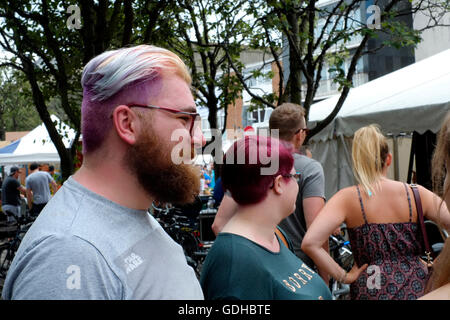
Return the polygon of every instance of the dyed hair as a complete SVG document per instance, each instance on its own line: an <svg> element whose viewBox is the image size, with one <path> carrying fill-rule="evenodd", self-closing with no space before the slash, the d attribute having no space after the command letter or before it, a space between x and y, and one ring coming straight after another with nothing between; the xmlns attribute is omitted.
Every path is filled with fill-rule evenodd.
<svg viewBox="0 0 450 320"><path fill-rule="evenodd" d="M366 192L368 194L375 193L375 189L379 187L379 183L389 150L386 137L381 132L378 126L374 124L356 130L354 135L352 149L353 171L356 179Z"/></svg>
<svg viewBox="0 0 450 320"><path fill-rule="evenodd" d="M247 136L242 139L236 141L224 156L224 163L222 169L222 181L224 189L229 190L234 200L241 205L255 204L264 200L267 196L269 188L274 182L274 178L281 174L289 174L293 167L294 161L293 157L290 151L281 144L277 139L268 137L256 136ZM263 164L262 157L270 157L272 162L277 156L279 165L276 173L272 175L262 175L261 169L270 167L272 163Z"/></svg>
<svg viewBox="0 0 450 320"><path fill-rule="evenodd" d="M271 115L269 121L269 126L270 130L279 129L279 138L282 140L290 141L293 137L296 131L301 128L305 125L304 120L305 115L305 111L303 107L299 105L291 103L283 103L274 110Z"/></svg>
<svg viewBox="0 0 450 320"><path fill-rule="evenodd" d="M88 153L94 151L100 147L112 126L111 114L117 105L142 104L148 104L150 100L158 95L162 87L162 78L167 74L174 74L179 76L190 85L191 79L188 69L182 60L175 54L165 49L149 45L140 45L135 47L123 48L104 52L87 63L83 71L81 82L83 89L82 112L83 153Z"/></svg>

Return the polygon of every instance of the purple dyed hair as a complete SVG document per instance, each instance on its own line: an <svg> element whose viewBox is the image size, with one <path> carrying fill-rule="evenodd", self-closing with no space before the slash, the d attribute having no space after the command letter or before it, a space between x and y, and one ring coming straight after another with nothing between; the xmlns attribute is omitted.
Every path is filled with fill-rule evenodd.
<svg viewBox="0 0 450 320"><path fill-rule="evenodd" d="M294 161L292 154L278 139L260 136L247 136L235 142L224 157L224 164L222 170L222 181L224 189L229 190L234 200L241 205L255 204L261 202L267 197L269 188L273 184L275 176L289 174L293 167ZM279 167L276 173L272 175L262 175L260 169L270 167L271 163L265 164L262 163L261 155L269 157L273 160L278 156ZM239 165L239 153L245 152L245 163ZM256 157L252 159L251 150L257 150Z"/></svg>
<svg viewBox="0 0 450 320"><path fill-rule="evenodd" d="M101 146L112 126L111 114L117 105L142 104L149 104L152 98L157 96L161 89L164 75L172 73L178 75L190 85L191 79L188 69L182 60L175 54L165 49L148 45L138 46L107 51L92 59L84 68L81 82L83 89L83 98L81 111L82 117L83 153L93 152Z"/></svg>

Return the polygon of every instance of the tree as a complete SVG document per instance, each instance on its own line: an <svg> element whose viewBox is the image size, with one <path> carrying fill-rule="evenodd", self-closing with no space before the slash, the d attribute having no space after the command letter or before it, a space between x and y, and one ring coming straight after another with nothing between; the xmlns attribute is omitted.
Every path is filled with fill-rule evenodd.
<svg viewBox="0 0 450 320"><path fill-rule="evenodd" d="M209 109L208 121L211 129L218 129L217 116L218 110L223 109L225 114L225 124L227 117L227 107L234 102L242 90L242 86L232 71L229 61L237 62L243 49L238 38L245 38L241 35L249 32L242 20L242 9L247 1L240 0L235 3L221 0L178 0L179 10L176 14L175 36L169 40L169 46L185 60L191 71L198 104ZM222 47L227 46L228 59Z"/></svg>
<svg viewBox="0 0 450 320"><path fill-rule="evenodd" d="M12 70L4 69L0 74L0 140L5 140L5 132L10 131L29 131L41 123L39 117L33 104L29 85L18 72L12 72Z"/></svg>
<svg viewBox="0 0 450 320"><path fill-rule="evenodd" d="M351 0L336 1L325 7L317 7L318 1L285 0L281 1L270 0L266 1L250 0L246 11L248 15L254 17L253 32L247 40L253 47L270 50L280 70L282 66L282 58L288 56L289 73L284 90L280 90L280 95L275 104L256 94L242 82L244 87L253 98L255 104L274 107L284 101L292 102L303 105L306 111L306 119L308 119L309 112L321 80L322 68L329 66L327 71L335 74L334 80L340 87L340 97L333 111L310 131L309 138L327 126L336 116L343 104L353 83L353 79L358 61L362 56L375 52L387 46L398 48L408 47L412 49L420 40L420 33L423 29L441 25L441 16L450 10L449 0L421 1L410 2L402 0L384 0L374 1L373 14L367 12L356 19L354 13L358 11L363 1ZM428 10L431 23L421 30L415 30L404 21L412 14L420 10ZM346 45L359 36L359 44L351 51ZM379 45L375 47L369 45L370 40L378 38L383 39ZM238 69L231 63L239 79L243 80ZM344 59L350 59L349 68L344 68ZM321 26L317 25L320 20Z"/></svg>
<svg viewBox="0 0 450 320"><path fill-rule="evenodd" d="M34 104L40 118L44 123L61 159L61 167L63 179L69 177L74 167L73 161L78 143L74 143L67 151L61 137L51 120L49 110L49 104L55 104L66 117L62 119L77 131L75 142L80 138L80 112L81 90L80 81L82 68L90 59L106 50L137 43L148 42L155 44L168 37L163 28L168 25L163 11L173 9L173 1L164 2L147 0L135 3L130 0L117 0L112 3L106 0L59 1L47 0L34 1L22 0L0 0L0 46L13 56L0 62L0 65L12 67L24 74L29 84Z"/></svg>

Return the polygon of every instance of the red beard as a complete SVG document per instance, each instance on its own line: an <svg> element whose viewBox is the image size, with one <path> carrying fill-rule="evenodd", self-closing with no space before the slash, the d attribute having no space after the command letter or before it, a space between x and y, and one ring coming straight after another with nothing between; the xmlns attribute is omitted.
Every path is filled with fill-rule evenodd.
<svg viewBox="0 0 450 320"><path fill-rule="evenodd" d="M127 167L135 174L140 184L150 196L159 202L177 204L185 204L194 202L195 198L200 192L200 171L195 166L187 164L174 164L171 159L171 150L167 150L167 144L163 144L156 138L156 134L152 130L148 130L143 134L141 134L135 144L129 147L129 150L125 159ZM191 157L195 154L191 150Z"/></svg>

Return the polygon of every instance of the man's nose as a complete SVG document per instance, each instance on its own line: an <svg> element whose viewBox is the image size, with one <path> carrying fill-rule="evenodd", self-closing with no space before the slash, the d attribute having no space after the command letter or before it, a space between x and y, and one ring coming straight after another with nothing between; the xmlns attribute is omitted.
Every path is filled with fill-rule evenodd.
<svg viewBox="0 0 450 320"><path fill-rule="evenodd" d="M203 134L200 126L198 126L194 128L194 130L192 140L192 142L194 146L194 148L199 148L203 147L206 143L206 140Z"/></svg>

